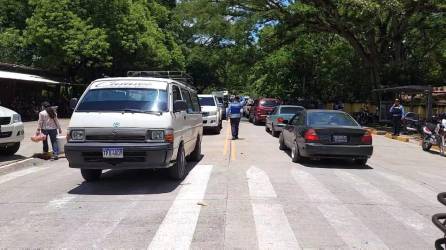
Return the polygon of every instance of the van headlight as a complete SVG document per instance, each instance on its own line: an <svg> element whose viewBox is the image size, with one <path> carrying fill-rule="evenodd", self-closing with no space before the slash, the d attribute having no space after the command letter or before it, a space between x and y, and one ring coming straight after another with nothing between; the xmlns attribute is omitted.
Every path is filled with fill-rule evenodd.
<svg viewBox="0 0 446 250"><path fill-rule="evenodd" d="M13 114L12 121L12 123L17 123L22 122L21 117L21 115L19 114Z"/></svg>
<svg viewBox="0 0 446 250"><path fill-rule="evenodd" d="M146 134L146 141L151 142L166 142L173 143L174 137L173 129L167 129L165 130L148 130Z"/></svg>
<svg viewBox="0 0 446 250"><path fill-rule="evenodd" d="M70 141L84 141L85 139L85 130L81 130L75 129L77 130L71 130L69 134L70 134Z"/></svg>
<svg viewBox="0 0 446 250"><path fill-rule="evenodd" d="M164 130L149 130L147 133L147 140L152 141L164 141L164 138L165 134Z"/></svg>

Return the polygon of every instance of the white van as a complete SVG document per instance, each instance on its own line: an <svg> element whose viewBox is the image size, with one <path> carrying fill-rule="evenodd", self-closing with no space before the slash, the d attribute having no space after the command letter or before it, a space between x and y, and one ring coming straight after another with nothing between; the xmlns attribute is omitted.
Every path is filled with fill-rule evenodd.
<svg viewBox="0 0 446 250"><path fill-rule="evenodd" d="M203 133L203 124L201 110L195 89L187 84L170 79L148 77L101 78L91 83L77 103L71 103L75 108L69 125L65 153L71 168L80 168L82 175L86 181L93 181L99 179L103 169L133 169L166 168L173 179L182 180L186 174L186 157L192 161L198 161L201 156L201 141Z"/></svg>
<svg viewBox="0 0 446 250"><path fill-rule="evenodd" d="M21 141L24 139L24 126L21 119L21 116L16 112L7 108L0 106L0 155L13 155L19 150Z"/></svg>
<svg viewBox="0 0 446 250"><path fill-rule="evenodd" d="M206 129L210 129L219 134L222 128L222 115L217 98L213 95L198 95L199 100L201 107L203 116L203 120L204 128Z"/></svg>

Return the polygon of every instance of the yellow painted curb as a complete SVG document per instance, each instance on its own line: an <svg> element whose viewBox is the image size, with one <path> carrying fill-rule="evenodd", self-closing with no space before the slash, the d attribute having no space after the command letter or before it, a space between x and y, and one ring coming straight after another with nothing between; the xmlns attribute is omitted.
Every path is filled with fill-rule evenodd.
<svg viewBox="0 0 446 250"><path fill-rule="evenodd" d="M375 131L375 133L373 134L380 135L386 135L387 132L385 131Z"/></svg>
<svg viewBox="0 0 446 250"><path fill-rule="evenodd" d="M394 139L397 138L390 133L387 133L386 132L385 137L390 139Z"/></svg>
<svg viewBox="0 0 446 250"><path fill-rule="evenodd" d="M403 142L409 142L409 138L404 136L397 136L397 138L396 139Z"/></svg>
<svg viewBox="0 0 446 250"><path fill-rule="evenodd" d="M397 140L403 142L409 142L409 138L405 136L395 136L390 133L386 133L385 136L387 138Z"/></svg>

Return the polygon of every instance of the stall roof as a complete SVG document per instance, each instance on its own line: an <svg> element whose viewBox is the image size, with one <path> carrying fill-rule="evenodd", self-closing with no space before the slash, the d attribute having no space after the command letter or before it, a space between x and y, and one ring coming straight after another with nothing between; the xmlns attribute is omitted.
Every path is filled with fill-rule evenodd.
<svg viewBox="0 0 446 250"><path fill-rule="evenodd" d="M35 75L19 73L6 71L0 71L0 79L6 79L23 81L27 81L43 83L58 84L62 84L61 82L55 81Z"/></svg>

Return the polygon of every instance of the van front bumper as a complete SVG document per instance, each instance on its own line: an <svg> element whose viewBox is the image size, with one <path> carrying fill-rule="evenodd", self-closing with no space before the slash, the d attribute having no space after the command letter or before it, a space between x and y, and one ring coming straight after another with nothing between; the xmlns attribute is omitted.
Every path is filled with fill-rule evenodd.
<svg viewBox="0 0 446 250"><path fill-rule="evenodd" d="M103 143L94 142L74 143L70 142L64 145L65 154L71 168L96 169L143 169L168 168L171 164L173 152L173 145L169 143ZM105 148L123 148L124 158L116 159L109 159L103 158L102 150Z"/></svg>

